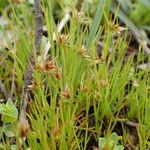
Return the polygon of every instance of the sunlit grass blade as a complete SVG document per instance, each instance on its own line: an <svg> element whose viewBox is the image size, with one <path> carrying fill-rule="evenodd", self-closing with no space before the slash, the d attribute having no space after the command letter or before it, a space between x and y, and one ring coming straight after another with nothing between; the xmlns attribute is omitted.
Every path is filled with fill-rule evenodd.
<svg viewBox="0 0 150 150"><path fill-rule="evenodd" d="M107 2L107 0L101 0L98 5L98 6L94 19L90 28L90 32L87 38L86 43L86 47L88 51L90 47L93 42L94 42L96 35L97 32L100 24L101 22L102 17L105 10L106 9L104 9Z"/></svg>

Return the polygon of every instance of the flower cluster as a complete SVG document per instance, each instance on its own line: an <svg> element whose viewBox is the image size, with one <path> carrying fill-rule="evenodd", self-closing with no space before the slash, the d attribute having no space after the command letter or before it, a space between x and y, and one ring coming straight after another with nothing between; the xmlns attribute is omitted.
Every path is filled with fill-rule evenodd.
<svg viewBox="0 0 150 150"><path fill-rule="evenodd" d="M57 79L61 79L62 75L62 73L61 68L56 65L54 61L55 60L51 60L46 62L45 62L43 66L39 65L38 64L35 68L36 71L47 73L51 76Z"/></svg>

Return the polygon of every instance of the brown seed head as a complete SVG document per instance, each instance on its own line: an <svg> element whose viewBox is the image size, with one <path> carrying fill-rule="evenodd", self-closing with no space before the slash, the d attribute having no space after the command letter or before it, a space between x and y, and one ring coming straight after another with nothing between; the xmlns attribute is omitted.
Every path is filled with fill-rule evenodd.
<svg viewBox="0 0 150 150"><path fill-rule="evenodd" d="M101 80L100 83L101 86L104 87L108 86L108 81L105 80Z"/></svg>
<svg viewBox="0 0 150 150"><path fill-rule="evenodd" d="M119 26L119 24L117 24L109 23L109 27L111 31L115 34L122 34L120 33L124 31L127 30L127 28Z"/></svg>
<svg viewBox="0 0 150 150"><path fill-rule="evenodd" d="M53 128L51 132L53 137L57 137L60 133L60 131L59 127L54 127L56 128Z"/></svg>
<svg viewBox="0 0 150 150"><path fill-rule="evenodd" d="M57 67L54 62L54 60L51 60L47 62L44 64L44 71L56 70L57 68Z"/></svg>
<svg viewBox="0 0 150 150"><path fill-rule="evenodd" d="M20 121L19 125L20 137L25 140L27 137L29 133L30 129L29 123L26 121Z"/></svg>
<svg viewBox="0 0 150 150"><path fill-rule="evenodd" d="M78 12L77 9L73 15L73 18L78 22L82 22L84 20L83 16L83 12Z"/></svg>
<svg viewBox="0 0 150 150"><path fill-rule="evenodd" d="M82 93L87 92L89 91L88 86L84 85L78 88L79 93L80 92L84 92Z"/></svg>
<svg viewBox="0 0 150 150"><path fill-rule="evenodd" d="M56 71L58 72L54 73L54 77L59 80L62 78L62 73L60 71Z"/></svg>
<svg viewBox="0 0 150 150"><path fill-rule="evenodd" d="M70 99L71 97L70 89L69 89L68 85L66 85L65 90L61 93L66 99Z"/></svg>
<svg viewBox="0 0 150 150"><path fill-rule="evenodd" d="M83 57L86 56L86 49L83 45L81 48L79 48L78 52L77 52L79 56Z"/></svg>
<svg viewBox="0 0 150 150"><path fill-rule="evenodd" d="M65 34L57 34L56 38L56 42L61 45L67 45L69 38L69 36Z"/></svg>

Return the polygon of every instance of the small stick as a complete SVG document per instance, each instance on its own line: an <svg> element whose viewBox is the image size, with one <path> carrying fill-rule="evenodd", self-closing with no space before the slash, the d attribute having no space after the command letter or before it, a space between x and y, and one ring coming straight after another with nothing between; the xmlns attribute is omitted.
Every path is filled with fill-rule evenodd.
<svg viewBox="0 0 150 150"><path fill-rule="evenodd" d="M116 118L114 119L118 121L116 122L120 122L126 125L126 126L135 127L133 128L138 128L139 126L146 127L146 125L145 125L131 121L125 118L124 119L118 118Z"/></svg>
<svg viewBox="0 0 150 150"><path fill-rule="evenodd" d="M34 0L34 4L35 14L35 21L36 19L35 23L36 21L35 30L35 48L37 53L39 54L40 52L40 45L43 33L43 17L41 8L40 4L40 0Z"/></svg>
<svg viewBox="0 0 150 150"><path fill-rule="evenodd" d="M31 99L31 94L28 88L29 85L31 85L32 81L33 67L35 66L34 51L32 51L29 57L29 63L28 61L25 77L25 85L24 89L23 100L22 109L21 109L19 121L20 133L21 138L23 138L25 140L28 133L30 129L29 123L26 115L28 104ZM35 46L36 54L39 54L40 52L40 46L43 33L43 22L42 11L40 5L40 0L34 0L35 16L35 44L34 42Z"/></svg>
<svg viewBox="0 0 150 150"><path fill-rule="evenodd" d="M136 128L140 125L139 124L134 122L128 121L124 123L126 124L124 125L130 126Z"/></svg>
<svg viewBox="0 0 150 150"><path fill-rule="evenodd" d="M129 119L123 118L125 119L117 118L115 119L119 122L121 122L125 124L125 125L137 128L139 125L140 124L127 120Z"/></svg>

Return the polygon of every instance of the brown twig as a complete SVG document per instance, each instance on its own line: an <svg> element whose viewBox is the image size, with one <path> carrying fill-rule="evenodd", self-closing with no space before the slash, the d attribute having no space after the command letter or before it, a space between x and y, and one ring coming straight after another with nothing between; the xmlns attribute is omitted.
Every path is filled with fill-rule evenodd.
<svg viewBox="0 0 150 150"><path fill-rule="evenodd" d="M125 121L125 125L136 128L140 125L139 124L131 121L127 121L126 123Z"/></svg>
<svg viewBox="0 0 150 150"><path fill-rule="evenodd" d="M131 121L130 120L126 118L121 118L123 119L119 118L116 118L114 119L118 121L116 122L120 122L126 125L127 126L135 128L138 128L139 126L146 127L146 125L145 125Z"/></svg>
<svg viewBox="0 0 150 150"><path fill-rule="evenodd" d="M35 15L36 22L35 31L35 48L38 54L40 51L40 45L43 33L43 22L42 11L40 5L40 0L34 0Z"/></svg>
<svg viewBox="0 0 150 150"><path fill-rule="evenodd" d="M25 77L25 85L23 99L22 109L21 109L19 125L20 129L20 135L23 139L26 138L27 135L30 127L29 126L28 120L26 115L28 103L31 99L31 94L29 89L28 88L30 84L31 86L32 81L33 67L35 66L34 51L32 51L29 57L29 63L28 61ZM36 54L39 54L40 52L40 45L43 33L43 22L42 11L40 5L40 0L34 0L35 16L35 46Z"/></svg>
<svg viewBox="0 0 150 150"><path fill-rule="evenodd" d="M122 122L123 123L127 126L133 127L136 128L140 125L138 123L134 122L131 121L126 118L121 118L123 119L119 118L115 118L118 122Z"/></svg>

